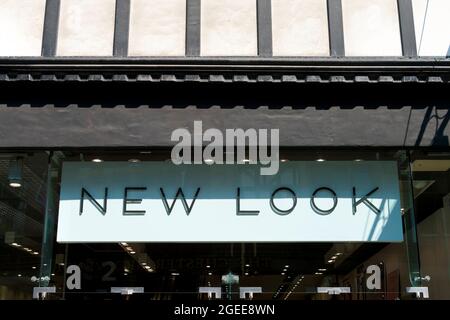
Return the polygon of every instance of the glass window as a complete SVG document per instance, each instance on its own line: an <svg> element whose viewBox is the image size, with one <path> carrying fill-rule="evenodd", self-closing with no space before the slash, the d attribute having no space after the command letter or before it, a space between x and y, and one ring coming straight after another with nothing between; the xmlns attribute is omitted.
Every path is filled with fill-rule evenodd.
<svg viewBox="0 0 450 320"><path fill-rule="evenodd" d="M14 154L0 153L0 299L32 299L33 288L39 286L42 249L47 190L47 171L48 157L46 153L22 154Z"/></svg>
<svg viewBox="0 0 450 320"><path fill-rule="evenodd" d="M354 171L371 164L392 163L395 169L393 176L400 201L394 204L371 195L355 204L368 210L370 217L380 217L376 209L388 205L401 220L402 241L314 241L214 242L200 242L108 241L79 241L75 243L59 243L55 240L58 221L57 209L60 196L62 165L85 163L96 166L98 174L106 173L105 168L115 165L138 166L149 164L170 164L170 150L152 149L153 150L84 152L72 151L54 152L50 157L44 152L24 153L3 153L0 158L0 298L5 299L31 299L40 290L54 290L39 297L49 299L166 299L183 300L212 299L217 291L221 299L273 299L277 300L316 299L388 300L414 299L415 295L407 290L413 287L428 287L430 299L450 299L448 214L450 154L418 151L377 151L349 150L333 151L281 150L281 166L290 167L308 164L310 168L323 166L323 171L331 165L344 165ZM86 206L103 208L102 197L86 199ZM319 206L333 203L333 198L327 193L316 198ZM204 228L219 233L226 225L205 224ZM276 199L275 208L285 210L282 197ZM303 208L302 194L310 191L299 188L299 206ZM137 194L130 194L130 207L143 204L132 199ZM109 190L113 202L118 199L113 187ZM289 181L282 174L274 185ZM247 186L259 185L247 177ZM162 179L153 182L152 186L167 183ZM351 201L343 197L338 197L339 202ZM87 191L92 192L92 185L86 184ZM332 181L333 171L326 174ZM214 164L209 170L220 170ZM339 223L333 223L333 227L339 228ZM373 182L367 174L368 184ZM343 214L355 215L350 211ZM300 176L300 182L307 184Z"/></svg>
<svg viewBox="0 0 450 320"><path fill-rule="evenodd" d="M398 166L398 173L395 177L398 183L401 200L404 239L400 242L322 242L206 243L161 243L157 242L81 243L58 244L54 251L54 270L62 276L56 277L57 287L65 287L64 292L53 293L52 298L60 298L63 294L66 299L159 299L192 300L213 298L211 291L220 291L221 299L240 299L240 291L251 290L243 295L248 299L329 299L333 297L341 299L411 299L411 295L406 292L416 271L417 243L408 237L409 219L415 217L410 197L409 165L405 152L325 151L282 151L282 165L294 165L299 161L308 161L314 163L349 162L357 166L365 162L378 161L394 161ZM78 162L95 162L99 169L115 162L131 162L138 165L148 162L165 163L170 160L170 151L160 150L145 151L85 152L63 152L63 163ZM64 283L75 271L68 272L64 280L63 274L70 265L80 269L80 286ZM343 291L338 296L327 293L329 286ZM145 293L128 295L130 290ZM205 228L220 228L220 226L205 225Z"/></svg>
<svg viewBox="0 0 450 320"><path fill-rule="evenodd" d="M429 294L432 299L450 299L450 180L450 154L437 152L422 152L416 151L412 153L412 161L414 197L416 207L417 223L417 229L420 252L420 261L423 284L429 287Z"/></svg>

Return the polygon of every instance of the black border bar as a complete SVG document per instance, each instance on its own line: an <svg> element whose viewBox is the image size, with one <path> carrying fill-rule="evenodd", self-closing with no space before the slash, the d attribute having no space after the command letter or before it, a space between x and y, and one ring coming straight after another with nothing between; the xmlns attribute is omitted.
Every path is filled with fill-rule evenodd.
<svg viewBox="0 0 450 320"><path fill-rule="evenodd" d="M411 0L397 0L398 5L400 28L401 39L402 45L402 50L403 56L408 57L417 57L417 49L415 33L414 20L412 2Z"/></svg>
<svg viewBox="0 0 450 320"><path fill-rule="evenodd" d="M345 56L345 51L344 36L343 25L342 4L341 0L327 0L328 20L329 33L330 51L330 56L335 57L340 57Z"/></svg>
<svg viewBox="0 0 450 320"><path fill-rule="evenodd" d="M194 56L200 56L201 40L201 0L186 0L186 56L190 57Z"/></svg>
<svg viewBox="0 0 450 320"><path fill-rule="evenodd" d="M113 56L118 57L126 57L128 54L129 32L130 16L130 0L116 0L116 9L115 22L114 37L113 52Z"/></svg>
<svg viewBox="0 0 450 320"><path fill-rule="evenodd" d="M41 52L42 56L47 57L52 57L56 56L57 46L58 30L59 26L60 4L60 0L47 0L45 8L45 14L43 34L42 51Z"/></svg>
<svg viewBox="0 0 450 320"><path fill-rule="evenodd" d="M272 40L272 25L271 4L271 0L257 0L257 27L258 33L257 37L258 45L258 55L264 57L270 57L273 55Z"/></svg>

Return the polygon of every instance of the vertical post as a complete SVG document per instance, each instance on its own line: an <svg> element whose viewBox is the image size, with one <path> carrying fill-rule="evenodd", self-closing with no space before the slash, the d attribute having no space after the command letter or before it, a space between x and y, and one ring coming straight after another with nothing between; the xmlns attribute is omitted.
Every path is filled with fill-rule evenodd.
<svg viewBox="0 0 450 320"><path fill-rule="evenodd" d="M57 46L58 30L59 25L60 5L60 0L46 0L45 12L44 25L42 46L41 55L45 57L52 57L56 55Z"/></svg>
<svg viewBox="0 0 450 320"><path fill-rule="evenodd" d="M117 0L116 2L115 23L113 53L114 57L126 57L128 54L129 30L130 18L130 0Z"/></svg>
<svg viewBox="0 0 450 320"><path fill-rule="evenodd" d="M271 5L271 0L257 0L257 31L258 55L264 57L270 57L273 55L272 42L272 28Z"/></svg>
<svg viewBox="0 0 450 320"><path fill-rule="evenodd" d="M186 0L186 52L186 56L200 56L201 42L200 44L201 32L201 0Z"/></svg>
<svg viewBox="0 0 450 320"><path fill-rule="evenodd" d="M403 220L405 241L404 242L408 261L410 285L414 287L420 286L421 282L420 273L420 261L416 223L414 207L414 200L413 187L412 183L413 179L409 151L401 151L399 162L400 170L399 175L400 179L400 183L402 183L406 195L401 204L403 210L402 215Z"/></svg>
<svg viewBox="0 0 450 320"><path fill-rule="evenodd" d="M415 33L414 20L412 2L411 0L397 0L398 6L399 17L403 56L408 57L417 57L417 49Z"/></svg>
<svg viewBox="0 0 450 320"><path fill-rule="evenodd" d="M345 56L344 31L343 30L343 22L342 5L341 0L327 0L328 19L329 35L329 39L330 55L336 57L340 57Z"/></svg>
<svg viewBox="0 0 450 320"><path fill-rule="evenodd" d="M57 191L58 175L53 173L58 172L59 163L58 165L58 159L52 152L49 156L49 160L47 172L46 197L44 224L41 252L40 275L39 287L48 287L51 277L53 263L52 263L54 254L53 250L53 246L55 238L56 219L57 211Z"/></svg>

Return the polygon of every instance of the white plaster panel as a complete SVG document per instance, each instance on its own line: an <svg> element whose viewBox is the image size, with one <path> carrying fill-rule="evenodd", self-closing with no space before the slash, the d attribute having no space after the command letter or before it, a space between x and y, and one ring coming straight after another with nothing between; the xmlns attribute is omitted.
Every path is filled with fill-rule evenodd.
<svg viewBox="0 0 450 320"><path fill-rule="evenodd" d="M201 0L201 55L206 56L253 56L257 55L257 23L256 0Z"/></svg>
<svg viewBox="0 0 450 320"><path fill-rule="evenodd" d="M329 56L329 51L328 19L327 14L327 0L272 0L272 24L273 54L276 56Z"/></svg>
<svg viewBox="0 0 450 320"><path fill-rule="evenodd" d="M414 21L418 55L421 56L450 56L450 0L412 0L413 5Z"/></svg>
<svg viewBox="0 0 450 320"><path fill-rule="evenodd" d="M186 14L186 0L131 0L130 26L129 45L129 56L185 56Z"/></svg>
<svg viewBox="0 0 450 320"><path fill-rule="evenodd" d="M113 52L113 44L115 20L115 0L61 0L60 19L58 38L57 55L64 56L111 56Z"/></svg>
<svg viewBox="0 0 450 320"><path fill-rule="evenodd" d="M373 0L369 1L353 0L342 0L345 53L348 56L402 56L402 51L397 0Z"/></svg>
<svg viewBox="0 0 450 320"><path fill-rule="evenodd" d="M0 0L0 56L40 56L41 54L43 32L43 28L45 12L45 0Z"/></svg>

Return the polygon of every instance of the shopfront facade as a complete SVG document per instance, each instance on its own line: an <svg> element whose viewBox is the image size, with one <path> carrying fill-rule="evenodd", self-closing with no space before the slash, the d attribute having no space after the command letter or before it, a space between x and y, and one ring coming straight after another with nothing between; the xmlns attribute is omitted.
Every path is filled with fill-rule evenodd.
<svg viewBox="0 0 450 320"><path fill-rule="evenodd" d="M192 301L209 299L300 300L369 300L450 299L450 200L449 97L448 22L441 13L450 9L445 1L434 2L381 0L367 3L349 0L217 1L213 0L127 1L20 0L0 2L0 15L9 22L0 28L0 299L47 299L92 300L127 299ZM174 132L188 132L193 143L178 154L191 160L178 165L174 156ZM251 141L253 134L259 139L253 154ZM229 129L236 135L227 141Z"/></svg>

